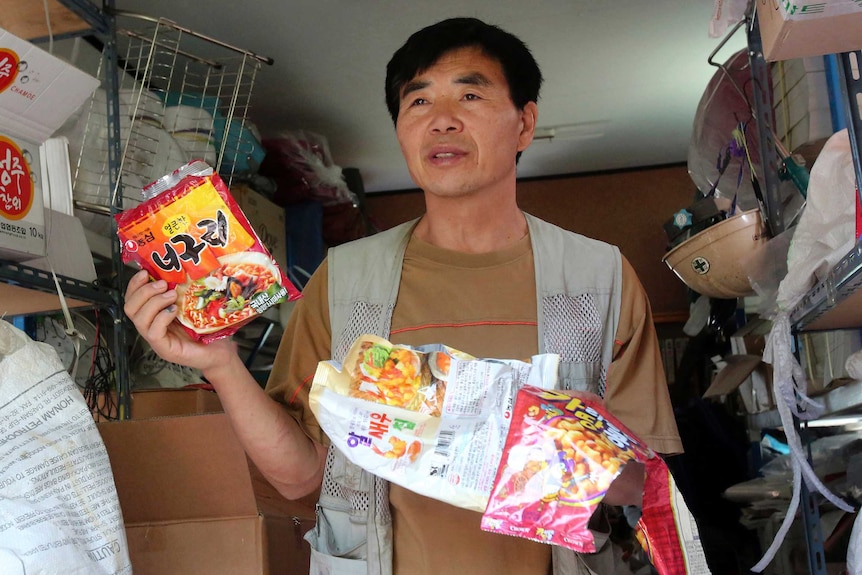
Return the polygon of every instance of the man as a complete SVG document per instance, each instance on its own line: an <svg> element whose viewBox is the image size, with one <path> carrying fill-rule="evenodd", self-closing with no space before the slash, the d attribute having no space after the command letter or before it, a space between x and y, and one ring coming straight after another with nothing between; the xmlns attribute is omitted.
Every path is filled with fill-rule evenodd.
<svg viewBox="0 0 862 575"><path fill-rule="evenodd" d="M583 567L571 552L521 539L481 532L479 514L426 498L355 469L330 444L308 407L308 389L318 361L342 357L356 336L369 331L401 344L443 343L478 357L525 358L542 351L561 354L560 387L586 389L603 395L611 411L661 454L681 451L660 360L648 301L632 269L615 247L566 232L522 213L516 203L516 159L530 145L536 125L541 73L527 47L513 35L474 19L457 18L420 30L394 55L387 68L386 99L411 176L424 193L427 212L419 220L333 250L309 282L289 321L265 392L252 380L228 339L205 346L191 342L173 322L176 294L162 282L149 282L142 271L129 282L125 310L143 336L164 359L199 368L216 389L244 448L273 485L289 499L322 490L317 527L308 536L314 550L312 572L404 574L547 574L553 562L554 571L572 573ZM633 502L623 494L618 503Z"/></svg>

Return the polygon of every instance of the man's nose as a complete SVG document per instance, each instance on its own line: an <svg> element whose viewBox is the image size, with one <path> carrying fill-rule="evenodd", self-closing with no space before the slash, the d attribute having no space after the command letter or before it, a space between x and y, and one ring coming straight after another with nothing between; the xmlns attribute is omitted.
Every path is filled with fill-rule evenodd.
<svg viewBox="0 0 862 575"><path fill-rule="evenodd" d="M431 131L435 133L447 133L458 132L463 128L458 109L457 104L446 99L440 99L433 105L432 118L430 126Z"/></svg>

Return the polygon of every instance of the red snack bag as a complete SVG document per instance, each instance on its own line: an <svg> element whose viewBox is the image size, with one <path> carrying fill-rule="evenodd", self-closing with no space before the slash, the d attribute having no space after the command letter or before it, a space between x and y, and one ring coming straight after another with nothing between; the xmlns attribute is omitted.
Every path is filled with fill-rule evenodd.
<svg viewBox="0 0 862 575"><path fill-rule="evenodd" d="M525 386L518 393L513 416L494 486L481 525L483 530L510 534L538 541L564 546L580 552L592 552L596 550L592 534L587 527L590 517L625 464L632 460L644 460L652 456L651 450L637 440L614 418L603 409L597 409L599 400L592 394L554 391Z"/></svg>
<svg viewBox="0 0 862 575"><path fill-rule="evenodd" d="M144 188L144 202L115 216L118 226L118 236L122 246L122 258L125 263L135 262L155 279L165 279L177 292L178 320L193 339L206 343L232 334L243 325L281 301L298 299L301 295L282 271L264 246L221 178L203 161L194 161Z"/></svg>
<svg viewBox="0 0 862 575"><path fill-rule="evenodd" d="M661 575L684 574L706 574L710 573L700 542L697 526L664 461L659 456L646 461L646 477L642 515L636 527L636 538L647 553L652 564Z"/></svg>
<svg viewBox="0 0 862 575"><path fill-rule="evenodd" d="M597 395L581 392L547 390L525 385L518 393L512 419L495 481L481 524L482 530L516 536L569 548L582 553L596 552L596 544L587 523L612 484L629 462L642 462L646 469L643 499L643 514L638 526L638 537L661 575L677 575L691 573L709 573L695 524L663 461L605 408Z"/></svg>

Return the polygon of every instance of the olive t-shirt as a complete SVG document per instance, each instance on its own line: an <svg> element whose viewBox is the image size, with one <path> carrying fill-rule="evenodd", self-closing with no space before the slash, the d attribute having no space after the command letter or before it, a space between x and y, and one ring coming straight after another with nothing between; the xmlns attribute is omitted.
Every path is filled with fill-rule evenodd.
<svg viewBox="0 0 862 575"><path fill-rule="evenodd" d="M390 342L411 345L442 343L477 357L526 359L538 352L537 307L533 254L528 235L507 249L487 254L467 254L440 248L411 237L404 256L400 288L391 325ZM524 539L480 531L481 513L465 510L419 495L393 484L389 491L393 519L395 575L526 574L546 575L550 562L550 547ZM683 451L669 398L648 300L630 264L623 258L621 311L604 399L609 410L651 447L664 455ZM286 407L312 439L325 445L329 443L308 406L308 391L318 362L331 358L326 261L309 281L288 322L267 387L267 392Z"/></svg>

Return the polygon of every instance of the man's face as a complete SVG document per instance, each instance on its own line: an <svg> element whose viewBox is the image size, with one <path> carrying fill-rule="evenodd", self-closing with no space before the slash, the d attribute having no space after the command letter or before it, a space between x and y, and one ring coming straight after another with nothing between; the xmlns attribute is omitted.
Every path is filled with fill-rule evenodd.
<svg viewBox="0 0 862 575"><path fill-rule="evenodd" d="M536 104L531 102L519 111L510 98L508 85L499 62L487 56L479 48L462 48L443 55L435 64L406 84L402 90L396 132L404 156L414 182L428 194L445 197L456 197L511 189L515 176L515 158L517 152L525 149L532 140L537 112Z"/></svg>

